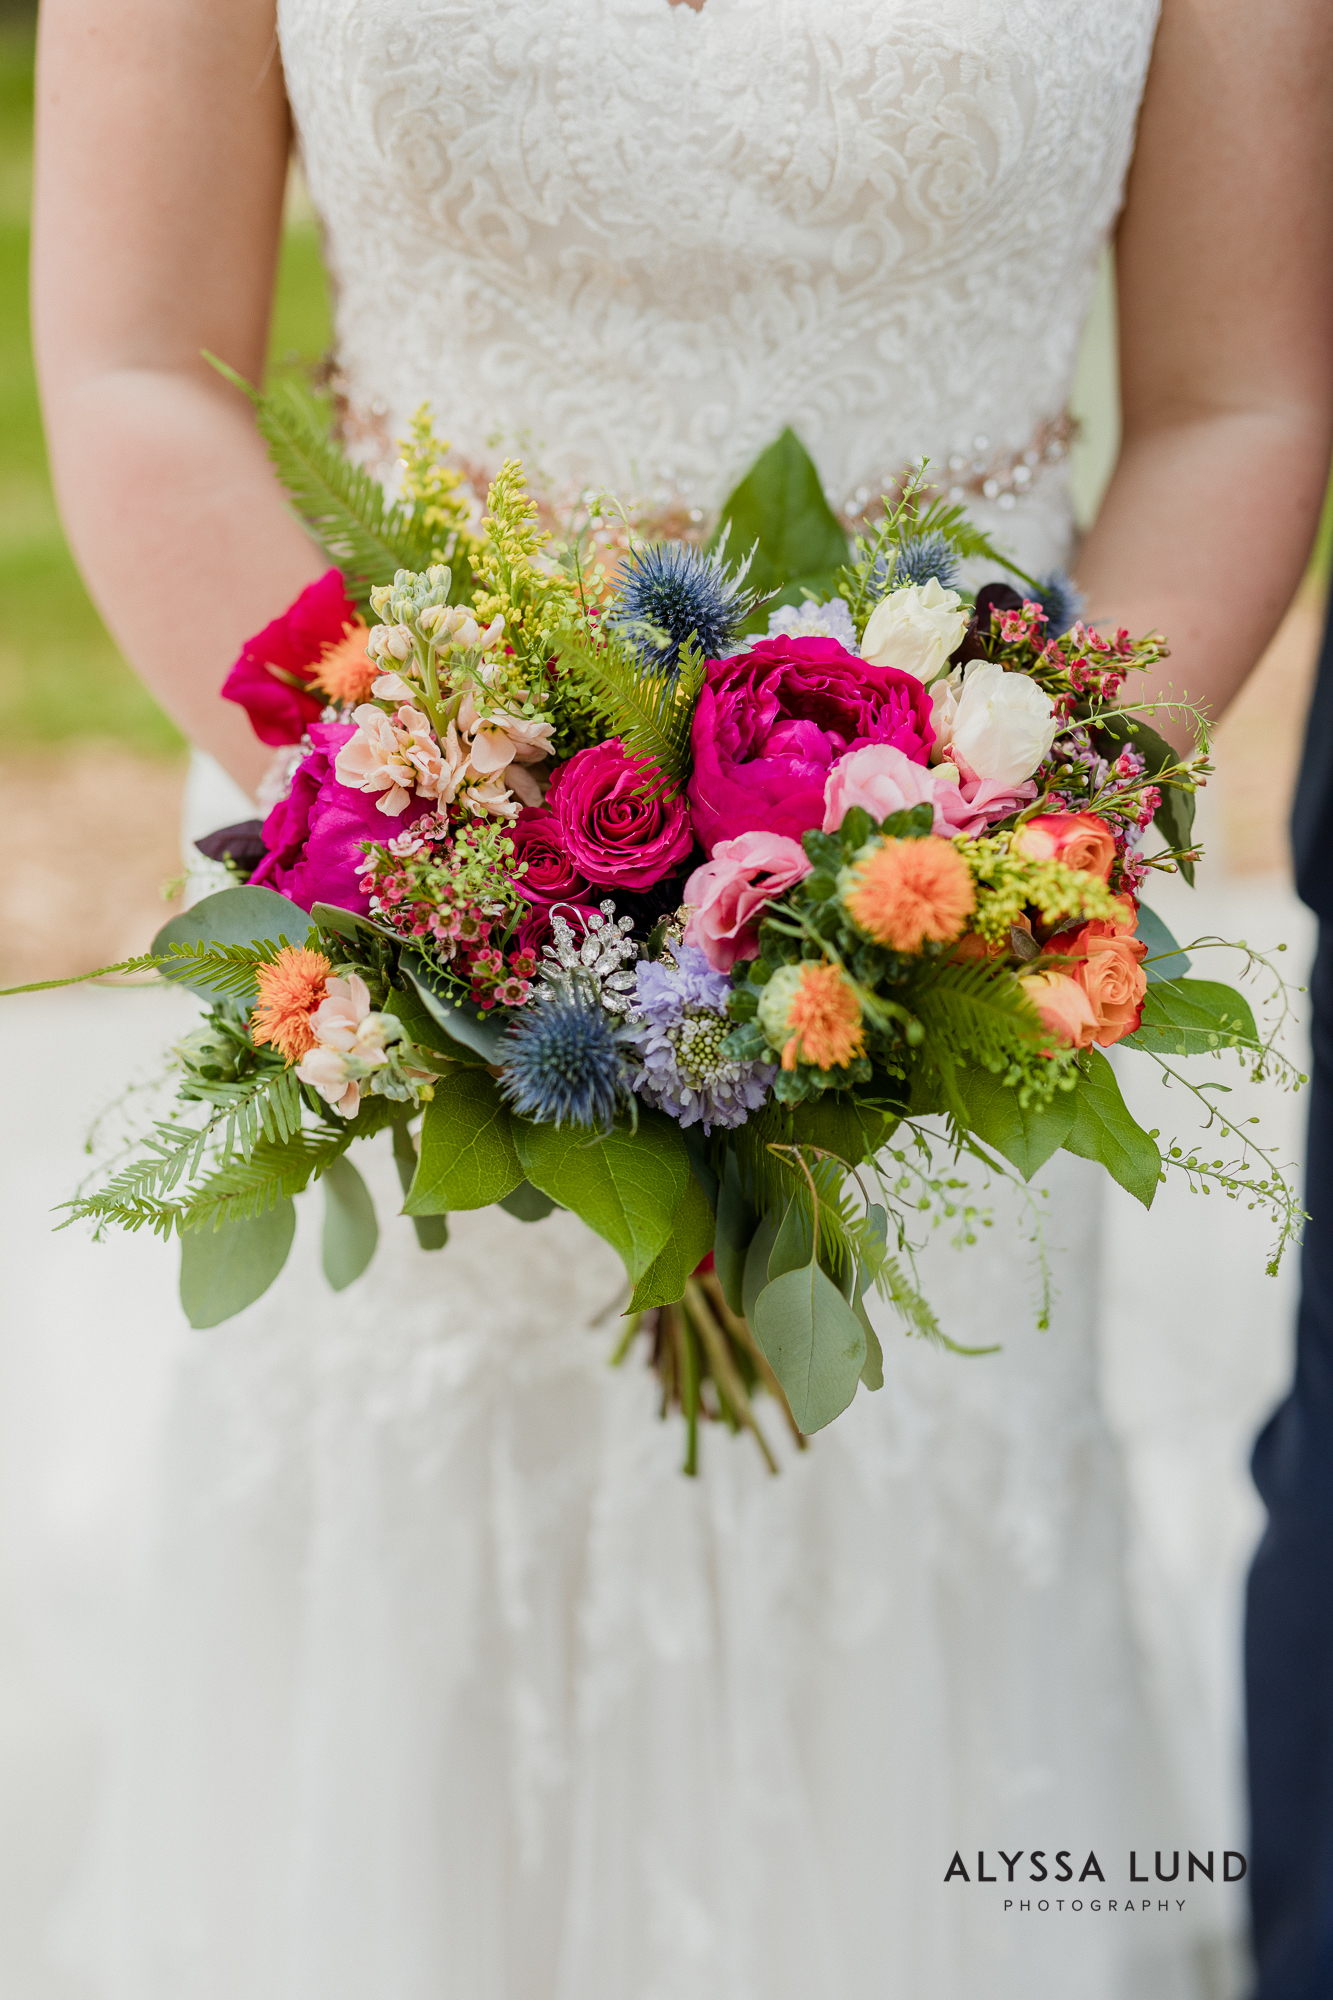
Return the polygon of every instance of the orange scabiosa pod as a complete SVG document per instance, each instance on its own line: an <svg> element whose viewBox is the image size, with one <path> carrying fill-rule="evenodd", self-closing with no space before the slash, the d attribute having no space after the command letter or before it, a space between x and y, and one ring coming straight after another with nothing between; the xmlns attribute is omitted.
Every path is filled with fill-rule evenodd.
<svg viewBox="0 0 1333 2000"><path fill-rule="evenodd" d="M917 953L926 941L945 943L958 937L975 905L975 888L965 861L950 841L934 836L917 839L887 839L853 867L842 900L853 920L869 937L902 953Z"/></svg>
<svg viewBox="0 0 1333 2000"><path fill-rule="evenodd" d="M862 1053L864 1044L860 1001L838 966L806 962L799 967L799 979L787 1009L786 1022L789 1033L781 1058L783 1069L794 1070L798 1059L824 1069L846 1066Z"/></svg>
<svg viewBox="0 0 1333 2000"><path fill-rule="evenodd" d="M259 999L251 1015L251 1032L255 1043L273 1045L289 1063L299 1061L315 1044L317 1039L309 1021L313 1011L325 1000L332 964L323 954L304 947L284 946L271 963L255 967Z"/></svg>

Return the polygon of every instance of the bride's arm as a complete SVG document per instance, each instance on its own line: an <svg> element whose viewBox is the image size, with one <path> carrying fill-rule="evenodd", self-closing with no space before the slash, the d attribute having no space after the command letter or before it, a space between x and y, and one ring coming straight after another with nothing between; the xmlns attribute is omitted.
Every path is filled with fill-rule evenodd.
<svg viewBox="0 0 1333 2000"><path fill-rule="evenodd" d="M1115 474L1077 565L1094 620L1169 633L1173 652L1162 677L1220 714L1256 661L1292 598L1306 561L1328 472L1333 418L1333 5L1320 0L1165 0L1117 244L1124 438ZM1184 745L1189 732L1163 727Z"/></svg>
<svg viewBox="0 0 1333 2000"><path fill-rule="evenodd" d="M271 0L43 0L39 46L33 292L35 338L53 473L69 538L97 603L122 648L187 735L214 753L252 790L268 754L253 738L242 710L217 698L221 682L243 639L278 613L326 565L283 504L245 401L199 358L208 348L255 382L263 373L290 133Z"/></svg>

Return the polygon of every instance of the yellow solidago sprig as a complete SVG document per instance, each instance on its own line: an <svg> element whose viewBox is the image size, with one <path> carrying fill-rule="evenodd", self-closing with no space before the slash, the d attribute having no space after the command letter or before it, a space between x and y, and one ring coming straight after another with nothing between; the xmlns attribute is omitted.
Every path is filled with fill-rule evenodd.
<svg viewBox="0 0 1333 2000"><path fill-rule="evenodd" d="M521 461L506 459L489 492L483 546L477 559L475 613L483 625L499 616L504 618L506 639L527 676L545 668L546 661L558 651L562 637L576 628L582 614L575 581L560 569L549 549L549 536L537 526L537 509L527 492Z"/></svg>
<svg viewBox="0 0 1333 2000"><path fill-rule="evenodd" d="M450 444L435 433L429 403L423 403L411 420L408 436L400 441L403 463L402 496L431 540L435 560L456 569L461 555L465 572L475 568L483 540L471 524L471 507L463 473L446 462Z"/></svg>
<svg viewBox="0 0 1333 2000"><path fill-rule="evenodd" d="M1034 860L1012 851L1008 835L972 838L961 837L954 843L968 865L975 886L976 903L969 927L988 944L1005 945L1012 927L1029 907L1036 909L1044 925L1052 926L1068 919L1124 922L1125 906L1097 876L1070 868L1056 860Z"/></svg>

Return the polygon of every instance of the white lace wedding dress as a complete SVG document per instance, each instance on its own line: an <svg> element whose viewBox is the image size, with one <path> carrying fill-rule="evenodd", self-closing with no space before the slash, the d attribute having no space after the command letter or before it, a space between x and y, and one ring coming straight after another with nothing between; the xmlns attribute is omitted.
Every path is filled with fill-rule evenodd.
<svg viewBox="0 0 1333 2000"><path fill-rule="evenodd" d="M622 1280L616 1258L569 1216L457 1215L443 1255L419 1253L380 1159L381 1248L367 1276L336 1298L319 1277L313 1205L283 1281L250 1313L192 1342L168 1432L157 1583L78 1931L107 2000L1066 2000L1183 2000L1194 1994L1192 1918L1035 1911L1040 1889L976 1883L977 1850L1092 1850L1123 1897L1129 1852L1217 1844L1178 1821L1139 1686L1123 1591L1118 1473L1098 1403L1094 1349L1099 1191L1093 1171L1060 1155L1045 1203L1058 1295L1050 1331L1037 1333L1029 1233L1005 1198L976 1249L931 1245L922 1269L951 1333L1003 1352L968 1362L907 1340L884 1314L885 1383L770 1479L748 1441L708 1434L694 1483L640 1358L607 1368ZM1097 256L1117 209L1155 24L1155 0L715 0L701 9L637 0L281 0L281 51L311 190L327 232L352 433L375 461L424 398L470 459L521 446L557 491L594 482L711 509L754 455L790 423L849 517L883 478L928 452L1029 568L1067 559L1071 524L1058 427ZM973 1881L943 1880L958 1849Z"/></svg>

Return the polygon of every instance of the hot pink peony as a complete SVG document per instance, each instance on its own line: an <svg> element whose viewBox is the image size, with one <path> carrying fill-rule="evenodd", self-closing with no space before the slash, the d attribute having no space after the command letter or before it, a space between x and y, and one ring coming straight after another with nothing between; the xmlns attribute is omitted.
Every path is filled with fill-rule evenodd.
<svg viewBox="0 0 1333 2000"><path fill-rule="evenodd" d="M798 842L786 836L754 830L717 845L710 860L693 872L685 886L684 899L690 910L684 942L701 950L715 971L728 972L737 961L757 956L758 928L764 906L810 872L811 864Z"/></svg>
<svg viewBox="0 0 1333 2000"><path fill-rule="evenodd" d="M309 731L313 748L297 768L289 795L275 806L264 823L265 856L250 881L273 888L307 910L320 901L364 914L369 893L365 878L356 873L363 856L361 842L389 840L431 808L431 801L414 799L404 813L388 825L375 795L348 788L337 781L333 766L339 751L356 733L352 725L314 724Z"/></svg>
<svg viewBox="0 0 1333 2000"><path fill-rule="evenodd" d="M651 765L632 759L617 739L583 749L558 768L549 785L545 805L558 824L560 839L572 865L597 887L645 890L666 877L689 855L694 841L686 803L675 791L648 798L643 789L654 773Z"/></svg>
<svg viewBox="0 0 1333 2000"><path fill-rule="evenodd" d="M694 773L688 790L697 834L709 854L719 843L756 828L793 837L824 822L824 785L833 763L846 752L867 743L890 743L915 763L925 764L933 741L929 694L914 676L856 658L831 638L781 636L758 643L747 653L725 661L710 661L693 724Z"/></svg>
<svg viewBox="0 0 1333 2000"><path fill-rule="evenodd" d="M301 592L289 609L245 643L221 690L223 697L243 705L259 740L274 747L299 742L308 725L317 721L328 700L323 690L306 690L326 648L338 646L357 619L356 607L346 594L341 573L335 567Z"/></svg>

